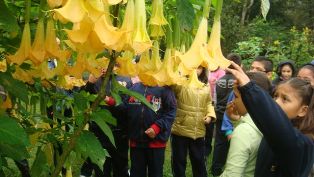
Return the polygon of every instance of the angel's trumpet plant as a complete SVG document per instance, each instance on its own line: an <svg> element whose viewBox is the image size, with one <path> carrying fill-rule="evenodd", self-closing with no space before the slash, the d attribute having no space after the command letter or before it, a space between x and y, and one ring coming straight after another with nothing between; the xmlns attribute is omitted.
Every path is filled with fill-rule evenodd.
<svg viewBox="0 0 314 177"><path fill-rule="evenodd" d="M135 9L134 0L129 0L127 4L127 5L124 17L123 22L120 29L118 30L123 32L122 40L119 40L117 44L115 46L115 50L117 51L126 50L133 51L132 44L133 43L132 36L134 30L135 24Z"/></svg>
<svg viewBox="0 0 314 177"><path fill-rule="evenodd" d="M102 0L88 0L87 2L86 0L84 5L86 9L88 14L87 16L94 22L96 22L99 18L100 17L105 13L109 14L109 7L106 6L105 2L104 4Z"/></svg>
<svg viewBox="0 0 314 177"><path fill-rule="evenodd" d="M186 81L185 85L188 87L198 88L202 88L204 85L205 84L200 81L199 80L197 75L197 71L195 70L193 70L190 75L188 80Z"/></svg>
<svg viewBox="0 0 314 177"><path fill-rule="evenodd" d="M66 33L67 33L68 37L74 44L78 43L82 44L86 42L90 33L92 31L93 23L93 22L87 15L80 23L76 24L73 25L73 29L71 30L69 30L65 29Z"/></svg>
<svg viewBox="0 0 314 177"><path fill-rule="evenodd" d="M47 0L47 2L49 6L51 9L61 6L63 2L63 0Z"/></svg>
<svg viewBox="0 0 314 177"><path fill-rule="evenodd" d="M151 30L151 33L149 34L153 37L158 37L166 35L165 34L162 26L158 25L152 25L150 26Z"/></svg>
<svg viewBox="0 0 314 177"><path fill-rule="evenodd" d="M208 64L213 66L207 67L211 70L217 69L217 65L224 69L225 68L226 68L230 65L230 61L225 58L222 53L220 40L221 32L221 22L220 18L222 7L223 0L218 0L220 1L217 1L216 9L213 26L212 29L208 43L208 52L211 59L211 60L208 61Z"/></svg>
<svg viewBox="0 0 314 177"><path fill-rule="evenodd" d="M117 74L124 76L133 77L137 76L138 75L138 71L137 66L133 61L134 54L131 52L127 51L126 50L122 56L117 58L117 61L116 61L118 65Z"/></svg>
<svg viewBox="0 0 314 177"><path fill-rule="evenodd" d="M118 3L125 1L123 0L102 0L105 2L109 4L109 5L113 5L120 4Z"/></svg>
<svg viewBox="0 0 314 177"><path fill-rule="evenodd" d="M56 36L56 33L54 25L54 21L51 19L49 19L47 23L46 38L45 42L46 54L46 58L56 58L60 60L61 61L65 61L69 58L71 53L70 52L65 50L66 51L61 50L59 46L60 41L59 40Z"/></svg>
<svg viewBox="0 0 314 177"><path fill-rule="evenodd" d="M203 62L209 60L207 59L208 55L206 55L207 51L207 46L206 41L207 43L207 37L208 21L204 16L201 20L200 24L193 42L189 50L184 54L180 57L181 61L181 65L179 67L180 73L183 75L189 75L190 72L194 69L198 68Z"/></svg>
<svg viewBox="0 0 314 177"><path fill-rule="evenodd" d="M64 6L60 8L56 9L54 9L54 12L56 12L56 16L54 16L62 22L65 20L68 22L77 23L81 21L87 14L87 11L84 5L84 0L68 0Z"/></svg>
<svg viewBox="0 0 314 177"><path fill-rule="evenodd" d="M32 46L30 59L32 60L33 64L38 65L42 62L44 61L46 53L45 46L45 39L44 24L44 20L42 19L40 19L37 25L36 33L35 36L34 41Z"/></svg>
<svg viewBox="0 0 314 177"><path fill-rule="evenodd" d="M31 49L31 40L30 27L29 23L26 23L24 27L24 28L20 45L20 47L14 55L11 55L7 56L8 61L14 63L18 64L18 65L22 64L25 60L29 58Z"/></svg>
<svg viewBox="0 0 314 177"><path fill-rule="evenodd" d="M151 41L147 32L146 25L146 17L145 4L145 0L135 0L135 13L136 11L135 18L135 29L133 37L133 48L135 49L135 53L138 54L140 54L147 50L147 49L151 47Z"/></svg>
<svg viewBox="0 0 314 177"><path fill-rule="evenodd" d="M159 26L168 24L168 23L165 17L164 18L163 9L163 0L153 0L152 5L152 14L150 19L149 24L153 25L157 25Z"/></svg>

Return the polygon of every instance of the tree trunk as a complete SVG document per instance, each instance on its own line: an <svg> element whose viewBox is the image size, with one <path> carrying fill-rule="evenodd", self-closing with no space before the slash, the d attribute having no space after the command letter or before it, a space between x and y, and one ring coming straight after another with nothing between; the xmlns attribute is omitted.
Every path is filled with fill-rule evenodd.
<svg viewBox="0 0 314 177"><path fill-rule="evenodd" d="M254 0L245 0L244 5L243 3L242 13L240 25L243 26L244 26L246 19L247 21L248 11L250 10L254 3Z"/></svg>

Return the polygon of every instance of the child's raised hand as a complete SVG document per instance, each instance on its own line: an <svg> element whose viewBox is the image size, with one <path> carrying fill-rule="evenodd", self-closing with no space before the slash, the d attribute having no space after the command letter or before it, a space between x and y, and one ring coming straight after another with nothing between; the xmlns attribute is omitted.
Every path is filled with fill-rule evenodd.
<svg viewBox="0 0 314 177"><path fill-rule="evenodd" d="M237 83L239 86L243 86L247 84L247 83L251 81L250 80L241 67L232 61L231 60L231 64L234 68L235 69L226 68L227 71L233 74L237 81Z"/></svg>
<svg viewBox="0 0 314 177"><path fill-rule="evenodd" d="M226 113L231 120L238 121L240 119L240 115L239 115L237 110L233 101L232 101L228 103L226 107Z"/></svg>
<svg viewBox="0 0 314 177"><path fill-rule="evenodd" d="M145 135L146 133L148 137L152 138L152 139L156 137L156 134L153 128L149 128L145 131Z"/></svg>

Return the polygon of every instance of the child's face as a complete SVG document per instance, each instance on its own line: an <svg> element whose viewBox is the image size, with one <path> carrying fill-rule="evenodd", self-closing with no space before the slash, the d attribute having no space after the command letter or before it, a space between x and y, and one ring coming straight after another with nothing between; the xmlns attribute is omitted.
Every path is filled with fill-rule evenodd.
<svg viewBox="0 0 314 177"><path fill-rule="evenodd" d="M247 111L243 103L240 92L239 91L236 86L233 89L235 97L233 101L235 106L235 108L238 112L239 115L242 116L246 114L247 112Z"/></svg>
<svg viewBox="0 0 314 177"><path fill-rule="evenodd" d="M298 73L297 77L301 79L306 80L310 82L313 87L314 85L314 76L311 70L304 68L302 68Z"/></svg>
<svg viewBox="0 0 314 177"><path fill-rule="evenodd" d="M288 65L284 65L281 70L281 77L285 80L287 80L291 78L292 76L292 70L290 66Z"/></svg>
<svg viewBox="0 0 314 177"><path fill-rule="evenodd" d="M307 111L307 107L309 106L303 105L302 104L302 98L299 96L297 91L288 84L286 83L287 84L283 84L279 85L274 94L274 99L277 103L283 110L287 115L289 119L293 119L297 118L304 117Z"/></svg>

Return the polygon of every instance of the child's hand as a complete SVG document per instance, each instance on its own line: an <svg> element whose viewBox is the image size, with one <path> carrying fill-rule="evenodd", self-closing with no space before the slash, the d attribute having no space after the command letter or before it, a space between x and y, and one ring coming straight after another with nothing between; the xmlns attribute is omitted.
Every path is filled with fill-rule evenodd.
<svg viewBox="0 0 314 177"><path fill-rule="evenodd" d="M206 117L204 117L204 122L205 124L209 124L210 123L212 118L208 116Z"/></svg>
<svg viewBox="0 0 314 177"><path fill-rule="evenodd" d="M240 115L239 115L237 110L233 101L232 101L228 103L226 107L226 112L228 116L231 120L238 121L240 119Z"/></svg>
<svg viewBox="0 0 314 177"><path fill-rule="evenodd" d="M156 134L153 128L148 128L145 132L146 135L147 133L148 137L152 138L152 139L156 137Z"/></svg>
<svg viewBox="0 0 314 177"><path fill-rule="evenodd" d="M232 137L232 134L228 134L230 135L227 135L227 140L230 141Z"/></svg>
<svg viewBox="0 0 314 177"><path fill-rule="evenodd" d="M238 84L240 85L238 86L243 86L247 84L247 83L251 81L250 80L241 67L232 61L231 60L231 64L234 68L235 69L226 68L227 71L233 74L236 79Z"/></svg>

